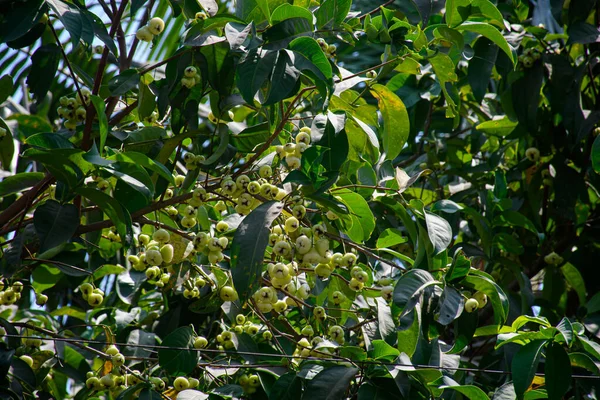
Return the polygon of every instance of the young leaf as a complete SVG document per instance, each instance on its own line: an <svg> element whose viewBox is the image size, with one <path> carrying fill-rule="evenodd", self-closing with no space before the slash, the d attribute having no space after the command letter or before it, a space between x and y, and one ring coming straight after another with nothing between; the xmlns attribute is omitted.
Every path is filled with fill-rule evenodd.
<svg viewBox="0 0 600 400"><path fill-rule="evenodd" d="M393 160L401 151L408 138L410 130L410 123L407 110L402 101L398 96L386 87L380 84L376 84L371 87L371 94L377 99L383 118L383 149L386 154L386 159Z"/></svg>

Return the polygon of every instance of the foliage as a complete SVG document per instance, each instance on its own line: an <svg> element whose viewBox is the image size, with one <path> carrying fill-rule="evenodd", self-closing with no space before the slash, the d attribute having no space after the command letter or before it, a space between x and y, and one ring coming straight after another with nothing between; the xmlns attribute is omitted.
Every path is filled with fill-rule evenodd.
<svg viewBox="0 0 600 400"><path fill-rule="evenodd" d="M542 1L391 0L378 6L365 1L240 0L234 5L213 0L98 1L26 0L2 5L0 32L0 167L0 252L0 394L1 398L214 399L244 398L273 399L581 398L598 392L600 298L596 276L600 158L598 76L600 3L594 0Z"/></svg>

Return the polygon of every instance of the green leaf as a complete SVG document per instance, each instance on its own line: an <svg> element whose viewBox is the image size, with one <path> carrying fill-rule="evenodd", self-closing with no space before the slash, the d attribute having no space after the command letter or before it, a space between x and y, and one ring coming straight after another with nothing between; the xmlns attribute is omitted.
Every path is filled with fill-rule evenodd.
<svg viewBox="0 0 600 400"><path fill-rule="evenodd" d="M54 287L56 283L60 280L63 275L59 269L51 267L45 264L41 264L34 269L32 273L32 285L36 292L36 293L40 293L47 289Z"/></svg>
<svg viewBox="0 0 600 400"><path fill-rule="evenodd" d="M554 342L549 344L546 349L545 356L546 359L544 373L545 371L545 384L549 400L561 400L568 390L570 386L571 378L571 363L569 357L566 352L560 344Z"/></svg>
<svg viewBox="0 0 600 400"><path fill-rule="evenodd" d="M72 238L79 225L79 210L73 204L66 204L62 205L54 200L48 200L34 211L33 222L40 241L39 253L43 252L67 242Z"/></svg>
<svg viewBox="0 0 600 400"><path fill-rule="evenodd" d="M585 282L579 270L575 266L570 263L567 263L561 267L561 271L564 276L566 281L577 294L580 304L582 305L586 304L587 293L586 291Z"/></svg>
<svg viewBox="0 0 600 400"><path fill-rule="evenodd" d="M398 229L392 228L388 228L380 234L377 240L376 244L376 248L380 249L381 248L391 247L408 241L408 238L402 235L402 233Z"/></svg>
<svg viewBox="0 0 600 400"><path fill-rule="evenodd" d="M316 41L315 39L308 37L300 37L291 41L288 48L296 55L295 65L301 70L307 69L312 71L323 81L332 79L332 68L320 45Z"/></svg>
<svg viewBox="0 0 600 400"><path fill-rule="evenodd" d="M4 170L10 170L12 159L15 152L14 141L10 128L8 126L2 118L0 118L0 127L6 131L3 137L0 137L0 162Z"/></svg>
<svg viewBox="0 0 600 400"><path fill-rule="evenodd" d="M502 118L485 121L481 123L475 127L477 130L485 133L488 135L500 137L504 137L508 135L515 129L519 122L514 122L510 120L507 116L503 116Z"/></svg>
<svg viewBox="0 0 600 400"><path fill-rule="evenodd" d="M226 124L219 124L217 128L217 132L219 136L219 144L217 148L213 150L212 154L205 160L201 162L204 165L210 165L214 163L224 154L227 149L229 142L229 137L228 128Z"/></svg>
<svg viewBox="0 0 600 400"><path fill-rule="evenodd" d="M541 340L535 340L527 344L520 348L513 358L511 366L511 371L516 395L518 399L522 399L525 392L529 387L537 370L543 348L548 342L548 340L539 339Z"/></svg>
<svg viewBox="0 0 600 400"><path fill-rule="evenodd" d="M111 275L117 275L123 273L127 269L120 265L106 264L93 271L92 279L95 281L99 280L106 276Z"/></svg>
<svg viewBox="0 0 600 400"><path fill-rule="evenodd" d="M319 399L332 400L345 398L344 394L349 387L350 383L357 373L358 369L353 367L336 366L326 368L320 372L312 379L306 382L306 388L301 399Z"/></svg>
<svg viewBox="0 0 600 400"><path fill-rule="evenodd" d="M302 390L302 383L301 379L297 377L296 373L292 372L288 372L280 376L271 388L269 395L269 400L298 400L301 398Z"/></svg>
<svg viewBox="0 0 600 400"><path fill-rule="evenodd" d="M174 178L170 171L162 164L150 158L146 155L142 153L129 151L122 153L116 153L114 158L118 161L136 164L157 173L158 174L169 182L174 184Z"/></svg>
<svg viewBox="0 0 600 400"><path fill-rule="evenodd" d="M274 10L271 15L271 23L274 24L290 18L304 18L312 23L313 18L313 14L306 8L286 3L283 3Z"/></svg>
<svg viewBox="0 0 600 400"><path fill-rule="evenodd" d="M267 0L244 0L237 3L236 12L237 16L247 22L253 21L257 24L265 20L270 21L270 12L269 5Z"/></svg>
<svg viewBox="0 0 600 400"><path fill-rule="evenodd" d="M391 346L383 340L373 340L372 343L373 348L369 352L369 357L376 359L382 359L390 362L396 359L400 354L399 350Z"/></svg>
<svg viewBox="0 0 600 400"><path fill-rule="evenodd" d="M99 152L101 156L102 154L108 133L108 120L105 112L105 108L104 101L100 97L95 95L90 96L91 101L95 108L99 123L99 131L100 135Z"/></svg>
<svg viewBox="0 0 600 400"><path fill-rule="evenodd" d="M425 221L429 238L434 248L436 255L445 250L450 244L452 240L452 230L450 224L443 218L433 213L425 212Z"/></svg>
<svg viewBox="0 0 600 400"><path fill-rule="evenodd" d="M460 316L464 308L464 299L461 293L453 287L446 285L440 300L440 306L439 315L437 319L438 323L444 325L448 325Z"/></svg>
<svg viewBox="0 0 600 400"><path fill-rule="evenodd" d="M438 388L446 390L450 389L460 393L465 397L471 400L489 400L489 398L485 392L477 386L469 385L461 385L459 386L441 386Z"/></svg>
<svg viewBox="0 0 600 400"><path fill-rule="evenodd" d="M0 183L0 197L4 197L14 193L18 193L28 188L32 187L36 184L40 182L44 177L44 173L38 172L23 172L15 175L8 176L4 178Z"/></svg>
<svg viewBox="0 0 600 400"><path fill-rule="evenodd" d="M195 337L192 329L188 326L184 326L176 329L164 338L162 345L164 347L173 347L178 349L169 349L161 348L158 352L158 358L159 364L166 372L172 376L185 375L191 373L196 366L198 358L198 354L194 349L193 345Z"/></svg>
<svg viewBox="0 0 600 400"><path fill-rule="evenodd" d="M407 110L402 101L398 96L385 86L376 84L370 87L372 95L377 99L382 116L384 125L382 134L383 140L383 149L386 154L386 159L393 160L401 151L408 138L410 130L410 124Z"/></svg>
<svg viewBox="0 0 600 400"><path fill-rule="evenodd" d="M413 269L408 271L398 279L397 283L396 283L393 295L393 303L402 310L405 315L414 305L414 298L420 295L425 288L435 281L432 275L427 271L420 269Z"/></svg>
<svg viewBox="0 0 600 400"><path fill-rule="evenodd" d="M352 222L350 229L347 233L351 239L358 242L365 241L369 239L375 227L375 219L367 201L359 194L347 189L342 189L344 190L335 191L336 198L346 205L350 214L350 218Z"/></svg>
<svg viewBox="0 0 600 400"><path fill-rule="evenodd" d="M462 30L478 33L485 37L497 45L501 50L505 52L509 59L515 64L515 60L513 54L513 50L508 43L500 31L496 28L491 25L485 23L468 21L459 26L457 29Z"/></svg>
<svg viewBox="0 0 600 400"><path fill-rule="evenodd" d="M14 91L13 79L11 75L7 74L4 74L0 79L0 103L3 103Z"/></svg>
<svg viewBox="0 0 600 400"><path fill-rule="evenodd" d="M595 138L595 139L592 146L591 157L592 165L595 172L600 174L600 135Z"/></svg>
<svg viewBox="0 0 600 400"><path fill-rule="evenodd" d="M27 84L30 91L37 100L38 104L44 99L54 80L61 55L60 48L54 44L48 44L38 48L32 56L31 59L32 66L27 77Z"/></svg>
<svg viewBox="0 0 600 400"><path fill-rule="evenodd" d="M26 143L30 145L46 149L55 149L59 148L68 149L74 148L73 144L67 139L63 136L57 133L48 132L44 132L31 135L26 139Z"/></svg>
<svg viewBox="0 0 600 400"><path fill-rule="evenodd" d="M488 88L493 68L495 64L498 52L498 46L494 45L489 39L482 37L475 42L474 49L474 56L470 61L468 65L468 79L474 95L477 101L482 102Z"/></svg>
<svg viewBox="0 0 600 400"><path fill-rule="evenodd" d="M265 122L247 128L236 134L230 134L230 142L238 151L246 153L252 152L257 146L265 142L270 137L269 122Z"/></svg>
<svg viewBox="0 0 600 400"><path fill-rule="evenodd" d="M587 370L596 376L600 375L600 369L598 366L590 356L584 353L574 352L576 353L570 353L568 354L570 361L571 366L582 368Z"/></svg>
<svg viewBox="0 0 600 400"><path fill-rule="evenodd" d="M127 211L119 202L109 195L99 190L86 187L81 187L76 189L76 193L90 200L98 206L111 220L117 229L123 243L127 246L133 241L133 234L131 217Z"/></svg>
<svg viewBox="0 0 600 400"><path fill-rule="evenodd" d="M473 16L483 19L501 29L504 29L503 16L496 6L488 0L446 0L446 21L449 27L457 27L470 17Z"/></svg>
<svg viewBox="0 0 600 400"><path fill-rule="evenodd" d="M110 92L113 96L120 96L125 94L136 87L140 81L140 77L138 73L135 69L130 69L119 73L109 80L108 85Z"/></svg>
<svg viewBox="0 0 600 400"><path fill-rule="evenodd" d="M446 117L451 118L455 117L457 110L457 103L459 99L455 91L456 90L451 84L458 81L458 77L456 74L454 64L449 56L443 53L439 53L435 56L430 58L429 60L442 89L448 106L446 110Z"/></svg>
<svg viewBox="0 0 600 400"><path fill-rule="evenodd" d="M476 290L485 293L491 301L494 312L494 319L497 326L502 326L507 319L509 308L509 302L508 298L502 289L492 280L484 276L469 274L463 281L472 286Z"/></svg>
<svg viewBox="0 0 600 400"><path fill-rule="evenodd" d="M350 0L326 0L321 3L319 8L314 12L317 19L317 26L319 29L327 25L331 24L332 26L336 26L340 24L344 21L350 10L352 1Z"/></svg>
<svg viewBox="0 0 600 400"><path fill-rule="evenodd" d="M139 395L138 400L164 400L164 397L158 392L152 389L148 388L146 388L141 391Z"/></svg>
<svg viewBox="0 0 600 400"><path fill-rule="evenodd" d="M252 293L260 287L260 278L262 270L264 254L268 244L271 224L279 216L283 209L283 203L271 201L262 204L255 209L244 219L235 232L231 248L231 269L232 279L239 296L242 301L247 300Z"/></svg>

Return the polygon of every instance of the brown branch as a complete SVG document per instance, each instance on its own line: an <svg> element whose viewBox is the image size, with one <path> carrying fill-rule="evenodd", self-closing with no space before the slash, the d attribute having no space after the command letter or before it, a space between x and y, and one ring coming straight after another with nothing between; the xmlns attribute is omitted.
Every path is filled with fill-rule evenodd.
<svg viewBox="0 0 600 400"><path fill-rule="evenodd" d="M7 228L5 225L8 223L17 215L41 192L56 179L48 173L44 178L22 196L6 208L0 215L0 227Z"/></svg>

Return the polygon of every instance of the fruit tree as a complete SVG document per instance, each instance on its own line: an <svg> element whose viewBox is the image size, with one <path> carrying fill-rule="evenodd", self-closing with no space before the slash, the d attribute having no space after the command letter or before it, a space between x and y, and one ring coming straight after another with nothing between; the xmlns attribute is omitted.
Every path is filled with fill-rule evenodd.
<svg viewBox="0 0 600 400"><path fill-rule="evenodd" d="M600 258L600 96L600 0L354 0L14 0L0 4L0 399L283 399L593 399L600 390L600 299L597 263Z"/></svg>

